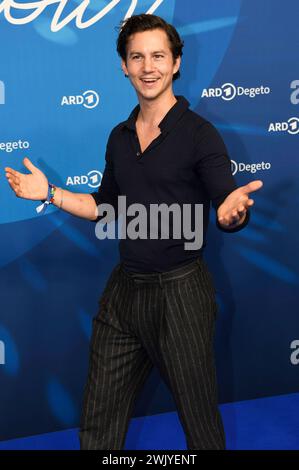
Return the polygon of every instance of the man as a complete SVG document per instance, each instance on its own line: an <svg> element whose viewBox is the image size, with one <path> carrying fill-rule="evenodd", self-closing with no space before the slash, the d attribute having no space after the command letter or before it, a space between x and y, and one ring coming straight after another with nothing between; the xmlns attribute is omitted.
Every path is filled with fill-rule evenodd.
<svg viewBox="0 0 299 470"><path fill-rule="evenodd" d="M124 239L120 243L120 262L113 270L101 297L99 311L93 322L88 378L85 390L80 436L81 449L122 449L136 397L154 364L157 367L173 395L186 436L188 449L225 449L225 435L217 403L217 389L213 349L213 342L217 305L211 276L202 258L202 247L195 250L186 250L183 237ZM203 236L204 240L208 222L210 201L217 212L217 225L221 230L234 232L244 227L249 219L249 207L254 204L248 195L262 186L262 181L254 181L238 189L230 171L230 164L224 144L216 129L207 121L189 109L189 104L185 98L173 95L172 83L179 75L183 44L175 28L158 16L141 14L131 17L122 24L117 43L123 70L136 91L139 103L128 118L112 130L107 145L105 170L99 191L91 194L75 194L51 185L49 196L47 177L26 158L23 163L33 173L24 175L10 168L6 168L9 183L17 196L32 199L44 199L75 215L96 221L101 219L102 213L96 212L96 208L108 203L117 210L118 197L126 195L128 204L140 203L147 208L153 204L203 205Z"/></svg>

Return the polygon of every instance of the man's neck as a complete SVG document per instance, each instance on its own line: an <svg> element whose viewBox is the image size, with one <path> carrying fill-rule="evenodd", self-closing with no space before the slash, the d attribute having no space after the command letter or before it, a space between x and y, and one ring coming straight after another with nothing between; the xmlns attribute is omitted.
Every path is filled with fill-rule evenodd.
<svg viewBox="0 0 299 470"><path fill-rule="evenodd" d="M174 105L177 101L172 91L169 94L161 96L154 100L149 100L139 99L140 109L137 119L140 122L145 126L152 127L157 127L167 113Z"/></svg>

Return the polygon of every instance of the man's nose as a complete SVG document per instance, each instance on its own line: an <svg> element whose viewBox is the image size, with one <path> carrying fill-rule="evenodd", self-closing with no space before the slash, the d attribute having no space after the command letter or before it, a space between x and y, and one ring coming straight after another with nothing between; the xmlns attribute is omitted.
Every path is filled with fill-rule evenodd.
<svg viewBox="0 0 299 470"><path fill-rule="evenodd" d="M143 63L143 68L144 72L150 72L152 71L154 67L153 66L152 58L150 57L145 57Z"/></svg>

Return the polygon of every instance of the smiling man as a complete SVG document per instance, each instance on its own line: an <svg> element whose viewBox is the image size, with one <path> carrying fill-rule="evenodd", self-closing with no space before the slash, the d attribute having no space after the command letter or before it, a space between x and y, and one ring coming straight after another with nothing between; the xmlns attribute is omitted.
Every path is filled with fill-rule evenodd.
<svg viewBox="0 0 299 470"><path fill-rule="evenodd" d="M188 449L225 449L225 436L217 401L217 388L213 347L214 332L217 309L213 280L202 257L205 244L195 249L185 249L186 237L137 237L120 239L120 263L113 269L99 302L99 310L93 321L88 378L85 390L80 432L81 449L122 449L136 398L153 366L157 367L173 396L185 435ZM202 230L202 237L205 242L211 203L216 211L216 223L219 229L228 232L235 232L245 227L249 219L249 208L255 202L248 196L262 186L262 181L253 181L238 189L232 175L230 163L224 143L213 125L190 109L187 99L173 94L173 81L179 78L183 44L175 28L156 15L142 14L131 17L122 24L117 43L123 71L136 91L138 103L128 118L113 129L107 143L105 171L98 191L90 194L76 194L48 183L44 174L27 159L23 162L32 174L25 175L6 167L8 181L17 196L32 199L43 199L74 215L98 222L102 220L101 208L107 203L117 211L119 197L126 196L128 206L140 204L148 210L151 204L177 205L192 210L199 203L203 209L202 227L195 227L193 214L193 230ZM175 215L168 223L172 227L178 222Z"/></svg>
<svg viewBox="0 0 299 470"><path fill-rule="evenodd" d="M153 364L157 367L173 395L186 437L188 449L225 449L225 439L222 421L217 405L217 391L213 352L213 337L217 306L212 279L202 258L202 249L186 250L183 239L125 239L120 242L121 263L113 271L100 303L100 310L94 324L89 374L80 436L82 448L120 449L123 445L135 399ZM189 102L182 96L174 96L172 82L179 77L183 44L175 28L156 15L143 15L132 16L122 26L117 43L117 49L122 61L122 69L134 88L139 102L128 118L113 129L107 145L106 167L101 187L93 196L98 206L108 202L116 207L116 196L126 195L130 204L138 202L147 207L152 203L203 205L204 213L203 237L207 231L210 201L217 211L217 224L220 229L233 232L242 229L248 222L248 209L253 203L248 194L262 186L261 181L254 181L243 187L237 188L231 173L230 162L222 139L211 124L189 109Z"/></svg>

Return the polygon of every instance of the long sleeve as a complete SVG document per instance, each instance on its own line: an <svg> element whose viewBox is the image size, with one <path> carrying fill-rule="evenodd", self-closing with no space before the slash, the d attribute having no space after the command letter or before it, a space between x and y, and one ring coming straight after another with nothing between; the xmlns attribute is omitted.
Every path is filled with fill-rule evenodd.
<svg viewBox="0 0 299 470"><path fill-rule="evenodd" d="M196 170L216 212L218 208L232 191L238 188L231 171L231 163L227 153L226 147L219 133L211 123L206 122L198 129L195 135L195 148ZM235 232L240 230L246 226L250 218L249 210L247 212L244 222L232 229L224 229L219 223L216 215L216 226L221 230L225 232Z"/></svg>
<svg viewBox="0 0 299 470"><path fill-rule="evenodd" d="M101 184L98 189L98 191L90 193L94 199L97 206L104 203L112 205L115 211L116 217L117 219L117 205L119 192L119 188L115 179L113 168L113 164L111 152L111 134L110 134L107 145L106 149L105 158L105 167L102 179ZM101 220L102 216L99 216L94 222Z"/></svg>

